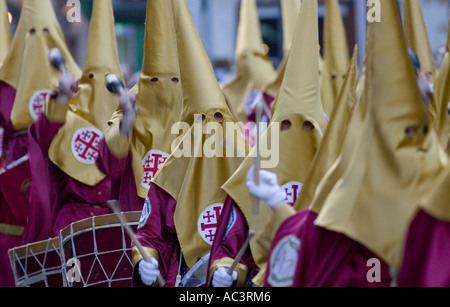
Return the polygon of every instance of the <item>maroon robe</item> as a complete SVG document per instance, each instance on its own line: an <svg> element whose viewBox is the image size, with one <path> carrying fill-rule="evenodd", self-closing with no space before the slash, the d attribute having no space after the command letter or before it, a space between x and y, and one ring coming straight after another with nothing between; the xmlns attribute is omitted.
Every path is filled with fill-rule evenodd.
<svg viewBox="0 0 450 307"><path fill-rule="evenodd" d="M230 196L227 196L219 220L214 241L211 249L209 267L217 260L224 258L229 258L234 259L245 242L248 237L249 227L245 217L239 207ZM250 248L248 248L239 263L244 265L248 268L246 279L246 285L251 285L251 279L257 274L259 270L256 264L254 263ZM210 282L212 278L210 275Z"/></svg>
<svg viewBox="0 0 450 307"><path fill-rule="evenodd" d="M4 130L0 134L0 144L1 148L0 163L0 224L4 224L7 227L12 226L25 227L27 222L27 214L31 182L30 167L27 154L28 152L27 131L15 131L11 122L10 114L13 106L16 93L15 89L0 80L0 127ZM8 255L8 250L15 247L22 245L22 241L23 235L4 233L0 229L0 287L14 287L15 283Z"/></svg>
<svg viewBox="0 0 450 307"><path fill-rule="evenodd" d="M162 276L166 282L166 287L174 287L176 282L177 277L180 264L180 247L174 223L174 216L176 205L176 200L171 197L167 192L151 182L151 184L148 195L148 199L149 210L144 210L136 235L137 238L143 247L152 249L158 252L159 268ZM133 276L133 286L143 286L136 267ZM187 270L182 266L182 276ZM148 216L144 213L148 211Z"/></svg>
<svg viewBox="0 0 450 307"><path fill-rule="evenodd" d="M441 221L431 216L423 210L420 210L412 222L410 226L406 242L402 264L399 274L398 287L450 287L450 222Z"/></svg>
<svg viewBox="0 0 450 307"><path fill-rule="evenodd" d="M111 199L118 200L120 206L123 212L136 211L141 211L144 203L144 199L138 196L136 186L135 179L132 167L130 156L120 159L114 156L109 149L104 138L99 145L99 156L96 162L98 169L113 179L112 184L112 192Z"/></svg>
<svg viewBox="0 0 450 307"><path fill-rule="evenodd" d="M279 228L273 240L268 260L265 282L266 287L287 283L291 287L390 287L391 279L388 265L373 253L362 245L342 234L327 230L314 224L317 214L307 209L299 212L287 219ZM380 280L373 282L369 281L367 276L372 267L368 261L373 258L378 260L381 265L379 274Z"/></svg>
<svg viewBox="0 0 450 307"><path fill-rule="evenodd" d="M26 231L26 238L28 242L39 241L58 236L61 230L73 223L94 216L103 215L112 213L107 203L111 198L111 178L107 177L94 186L89 186L72 178L48 159L48 151L53 139L64 123L52 123L42 113L37 122L31 125L29 130L30 154L30 161L33 179L29 219Z"/></svg>

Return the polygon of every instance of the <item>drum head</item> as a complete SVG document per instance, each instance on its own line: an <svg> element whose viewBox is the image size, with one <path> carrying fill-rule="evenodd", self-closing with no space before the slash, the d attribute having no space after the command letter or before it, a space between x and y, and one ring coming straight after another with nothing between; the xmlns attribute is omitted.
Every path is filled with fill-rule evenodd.
<svg viewBox="0 0 450 307"><path fill-rule="evenodd" d="M65 286L72 287L131 287L133 269L131 251L131 240L127 234L119 219L114 213L110 215L97 216L74 223L61 231L60 235L61 255ZM141 212L129 212L122 213L129 226L136 231L139 220L141 216Z"/></svg>

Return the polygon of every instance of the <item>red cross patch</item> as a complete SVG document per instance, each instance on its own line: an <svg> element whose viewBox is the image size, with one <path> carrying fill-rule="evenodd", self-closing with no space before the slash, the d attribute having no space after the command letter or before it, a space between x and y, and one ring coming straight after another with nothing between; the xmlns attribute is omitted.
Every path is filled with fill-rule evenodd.
<svg viewBox="0 0 450 307"><path fill-rule="evenodd" d="M29 104L29 110L30 114L34 120L37 120L39 116L43 111L45 103L47 96L53 95L53 92L49 90L44 89L44 90L37 91L31 98Z"/></svg>
<svg viewBox="0 0 450 307"><path fill-rule="evenodd" d="M290 182L288 183L287 183L282 187L285 192L286 196L285 201L293 207L301 191L303 185L299 182Z"/></svg>
<svg viewBox="0 0 450 307"><path fill-rule="evenodd" d="M74 134L71 145L73 156L79 161L85 164L94 164L98 158L99 150L99 145L104 136L99 130L95 128L90 127L80 129Z"/></svg>
<svg viewBox="0 0 450 307"><path fill-rule="evenodd" d="M165 162L169 156L168 154L158 150L150 150L147 154L142 161L142 165L144 170L144 177L141 184L144 188L149 189L150 187L150 183L153 178L161 167Z"/></svg>
<svg viewBox="0 0 450 307"><path fill-rule="evenodd" d="M206 243L212 245L214 241L219 219L223 208L223 204L216 204L210 206L201 213L198 220L198 230L200 235Z"/></svg>

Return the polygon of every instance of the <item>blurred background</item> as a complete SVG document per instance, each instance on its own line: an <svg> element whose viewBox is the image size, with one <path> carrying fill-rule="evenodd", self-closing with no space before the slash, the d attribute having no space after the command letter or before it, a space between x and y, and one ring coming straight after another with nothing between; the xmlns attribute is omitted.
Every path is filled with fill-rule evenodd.
<svg viewBox="0 0 450 307"><path fill-rule="evenodd" d="M239 19L240 0L186 0L195 24L215 70L219 83L233 66L234 62L236 33ZM116 22L116 30L120 58L127 83L134 84L142 63L145 26L146 4L147 0L113 0ZM71 8L68 0L53 0L53 4L68 45L80 67L84 66L90 16L92 7L92 0L80 0L81 8L81 22L67 22L67 13ZM446 44L450 10L450 0L421 0L422 7L430 43L438 68ZM284 55L282 51L283 42L280 0L257 0L258 10L264 42L269 48L269 54L276 67ZM363 62L366 25L366 0L340 0L341 11L346 27L350 53L356 42L360 48L359 62L361 67ZM7 0L12 34L14 33L20 14L22 0ZM322 35L323 17L325 13L324 0L319 0L319 12L320 40L322 44ZM401 6L406 0L398 0Z"/></svg>

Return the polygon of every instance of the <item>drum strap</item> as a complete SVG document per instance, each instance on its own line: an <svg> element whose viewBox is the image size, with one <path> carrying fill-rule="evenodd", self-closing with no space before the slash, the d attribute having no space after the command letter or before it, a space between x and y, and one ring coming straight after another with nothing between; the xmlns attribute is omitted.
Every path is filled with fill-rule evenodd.
<svg viewBox="0 0 450 307"><path fill-rule="evenodd" d="M7 235L16 236L22 236L24 232L24 227L20 226L8 225L9 224L0 223L0 233Z"/></svg>

